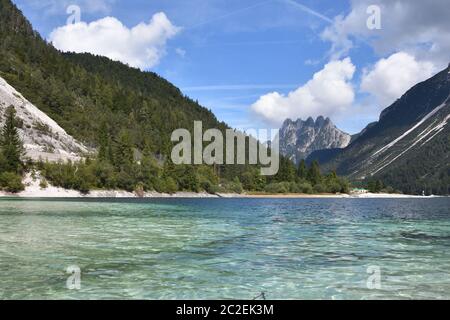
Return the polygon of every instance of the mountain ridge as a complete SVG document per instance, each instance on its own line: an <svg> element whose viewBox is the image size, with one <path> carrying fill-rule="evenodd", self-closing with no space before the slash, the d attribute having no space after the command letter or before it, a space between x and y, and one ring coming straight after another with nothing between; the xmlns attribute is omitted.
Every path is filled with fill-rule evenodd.
<svg viewBox="0 0 450 320"><path fill-rule="evenodd" d="M449 67L430 78L412 87L400 98L390 106L381 112L379 121L368 125L362 132L357 139L344 149L337 153L324 158L322 163L326 170L335 170L353 180L381 179L395 187L410 193L450 193L450 138L448 125L450 118L450 64ZM324 155L319 152L316 156Z"/></svg>
<svg viewBox="0 0 450 320"><path fill-rule="evenodd" d="M280 145L280 153L288 158L292 161L297 164L303 159L305 159L312 153L319 150L330 149L337 149L346 147L350 142L352 138L350 135L338 129L333 123L330 118L326 118L320 116L315 120L311 117L305 120L299 119L294 121L291 119L286 119L281 127L279 135Z"/></svg>

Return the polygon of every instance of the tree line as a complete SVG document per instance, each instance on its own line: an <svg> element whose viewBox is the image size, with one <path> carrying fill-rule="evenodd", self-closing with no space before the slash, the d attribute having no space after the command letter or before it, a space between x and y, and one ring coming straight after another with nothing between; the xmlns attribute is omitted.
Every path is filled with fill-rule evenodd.
<svg viewBox="0 0 450 320"><path fill-rule="evenodd" d="M88 156L79 161L54 162L26 160L23 144L20 138L18 128L19 123L14 106L9 106L4 114L5 122L0 134L0 188L9 192L19 192L25 189L21 181L25 172L31 172L34 178L39 176L41 188L46 188L49 183L58 187L77 190L83 193L88 193L92 190L124 190L138 194L150 191L165 193L174 193L180 191L219 193L241 193L245 191L276 193L341 193L349 191L349 183L335 174L322 175L318 162L313 162L309 168L303 160L297 169L292 162L282 156L278 174L272 177L261 176L257 166L230 166L240 168L245 172L230 179L221 175L221 166L195 165L174 165L169 158L158 158L149 146L145 146L142 154L136 149L126 131L122 132L115 141L108 132L107 125L103 123L100 136L100 144L97 155Z"/></svg>

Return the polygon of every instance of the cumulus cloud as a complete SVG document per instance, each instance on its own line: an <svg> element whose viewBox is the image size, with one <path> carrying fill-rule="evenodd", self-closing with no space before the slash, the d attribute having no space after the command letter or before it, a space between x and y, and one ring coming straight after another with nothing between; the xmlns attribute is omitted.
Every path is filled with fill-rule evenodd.
<svg viewBox="0 0 450 320"><path fill-rule="evenodd" d="M258 101L252 105L252 110L270 124L279 126L286 118L290 118L294 119L299 118L315 117L320 115L327 116L331 116L336 113L343 111L354 102L355 94L351 82L356 69L349 57L342 60L331 61L320 71L314 74L313 78L304 85L286 95L281 94L277 92L273 92L260 97Z"/></svg>
<svg viewBox="0 0 450 320"><path fill-rule="evenodd" d="M361 84L361 90L370 93L377 98L378 103L383 107L386 107L399 98L409 89L416 84L427 79L432 76L435 71L432 62L417 61L415 57L405 52L398 52L385 59L381 59L371 68L365 70L363 76Z"/></svg>
<svg viewBox="0 0 450 320"><path fill-rule="evenodd" d="M80 22L63 26L56 29L51 32L49 39L55 47L65 52L90 53L105 56L141 69L147 69L157 65L166 52L165 48L168 40L176 35L180 30L180 28L172 24L165 14L161 12L154 15L149 23L141 23L130 29L124 25L117 19L113 17L107 17L90 23Z"/></svg>
<svg viewBox="0 0 450 320"><path fill-rule="evenodd" d="M446 67L449 62L450 42L450 6L447 0L420 1L398 0L394 1L390 0L351 0L351 12L344 16L342 15L335 17L333 24L322 32L322 38L332 43L331 53L334 58L346 56L351 48L355 47L355 42L362 41L369 43L379 55L384 57L400 51L406 52L421 61L430 61L439 69ZM367 12L368 7L374 4L378 5L381 10L381 29L370 30L367 26L367 20L370 16Z"/></svg>

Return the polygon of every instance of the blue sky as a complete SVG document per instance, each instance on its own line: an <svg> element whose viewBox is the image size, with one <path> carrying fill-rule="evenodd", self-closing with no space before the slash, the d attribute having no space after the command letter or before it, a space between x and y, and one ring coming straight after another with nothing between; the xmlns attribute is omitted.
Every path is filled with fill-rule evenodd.
<svg viewBox="0 0 450 320"><path fill-rule="evenodd" d="M286 115L292 118L322 115L329 116L342 129L350 133L357 133L370 122L377 120L380 111L387 106L414 84L425 79L446 65L449 25L444 16L426 19L407 34L408 30L399 26L402 20L406 21L422 11L421 5L400 1L400 8L390 8L389 1L275 0L146 0L123 1L119 0L39 0L13 0L42 35L61 50L99 53L158 73L179 87L186 94L212 110L218 118L237 128L273 128L279 126ZM86 24L77 29L65 27L68 16L66 9L73 3L81 8L81 22ZM370 30L365 23L371 16L366 9L375 2L381 10L380 18L382 28ZM99 21L104 32L110 27L113 36L109 43L91 24ZM429 28L442 28L443 36L426 35ZM435 1L436 12L447 11L445 2ZM424 42L437 48L431 55L422 50ZM130 29L144 22L145 28L133 34ZM411 41L413 33L417 32L417 42ZM393 21L391 14L396 14L398 21ZM107 22L104 17L115 17Z"/></svg>

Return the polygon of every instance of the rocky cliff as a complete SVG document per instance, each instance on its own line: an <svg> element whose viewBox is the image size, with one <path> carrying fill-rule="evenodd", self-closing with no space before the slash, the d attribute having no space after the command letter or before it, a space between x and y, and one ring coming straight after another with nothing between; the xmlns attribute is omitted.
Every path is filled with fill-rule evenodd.
<svg viewBox="0 0 450 320"><path fill-rule="evenodd" d="M304 122L301 118L295 121L288 119L284 122L279 134L280 142L280 153L297 163L302 159L306 159L311 153L318 150L344 148L348 146L351 140L351 136L337 128L330 119L320 116L314 121L311 117Z"/></svg>

